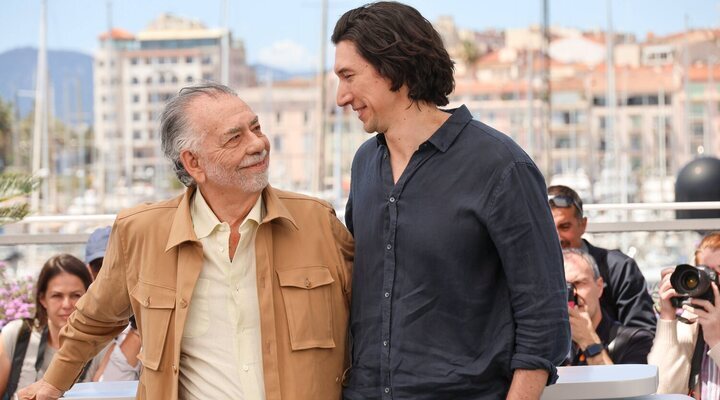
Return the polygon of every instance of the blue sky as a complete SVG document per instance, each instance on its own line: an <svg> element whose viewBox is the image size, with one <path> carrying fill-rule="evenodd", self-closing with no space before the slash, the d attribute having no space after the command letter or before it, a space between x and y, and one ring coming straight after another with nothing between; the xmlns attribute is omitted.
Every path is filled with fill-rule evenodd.
<svg viewBox="0 0 720 400"><path fill-rule="evenodd" d="M266 0L262 1L228 0L228 23L235 36L244 39L250 63L262 62L292 70L305 70L315 68L319 52L321 0ZM688 14L690 27L716 27L720 25L720 0L612 0L615 30L634 32L642 38L649 31L659 34L674 32L684 29L684 16ZM432 21L441 15L452 15L459 27L476 29L521 27L540 22L541 0L406 0ZM91 53L97 48L97 36L108 27L107 0L48 0L48 45L50 49L70 49ZM212 27L221 26L223 0L116 0L112 2L112 24L136 33L164 11L199 20ZM0 0L0 52L19 47L37 45L39 32L40 0ZM606 0L550 0L551 24L589 29L606 27ZM338 17L344 12L367 2L351 0L329 0L328 25L328 37Z"/></svg>

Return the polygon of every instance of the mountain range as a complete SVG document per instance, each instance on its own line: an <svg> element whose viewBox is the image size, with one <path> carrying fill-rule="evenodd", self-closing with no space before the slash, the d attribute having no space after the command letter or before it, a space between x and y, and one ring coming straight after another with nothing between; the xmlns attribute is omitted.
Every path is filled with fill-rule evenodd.
<svg viewBox="0 0 720 400"><path fill-rule="evenodd" d="M67 124L82 122L92 124L93 118L93 60L91 55L77 51L47 50L49 76L51 85L52 115ZM20 115L24 116L32 110L35 84L37 57L37 48L25 47L10 50L0 53L0 97L6 102L17 104ZM252 64L260 83L271 76L274 81L313 76L314 72L289 72L262 64Z"/></svg>

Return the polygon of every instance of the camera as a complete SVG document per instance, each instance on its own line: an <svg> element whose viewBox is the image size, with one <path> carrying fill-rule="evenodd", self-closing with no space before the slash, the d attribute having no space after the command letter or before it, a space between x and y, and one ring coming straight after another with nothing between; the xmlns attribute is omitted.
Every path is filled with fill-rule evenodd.
<svg viewBox="0 0 720 400"><path fill-rule="evenodd" d="M670 278L671 285L680 296L672 298L671 301L674 307L678 308L682 307L683 302L690 298L704 299L714 303L714 295L711 286L711 281L719 285L717 273L709 267L703 265L693 266L686 264L681 264L676 267Z"/></svg>
<svg viewBox="0 0 720 400"><path fill-rule="evenodd" d="M567 282L568 304L571 308L578 304L578 301L577 290L574 284Z"/></svg>

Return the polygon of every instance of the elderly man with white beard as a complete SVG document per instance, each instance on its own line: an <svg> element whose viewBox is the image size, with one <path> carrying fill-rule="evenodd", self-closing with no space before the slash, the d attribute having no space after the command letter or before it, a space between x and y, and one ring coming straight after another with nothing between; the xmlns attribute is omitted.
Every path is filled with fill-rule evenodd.
<svg viewBox="0 0 720 400"><path fill-rule="evenodd" d="M216 84L205 84L184 89L168 103L161 118L162 149L172 162L179 180L189 188L182 196L164 202L143 205L120 212L113 226L102 270L86 295L80 300L61 336L61 347L42 380L20 392L20 399L58 399L74 382L86 362L125 327L131 314L136 316L143 347L138 357L144 366L136 394L138 399L339 399L346 360L347 327L353 253L353 238L335 216L330 205L320 200L271 188L268 184L270 142L261 129L258 117L230 88Z"/></svg>

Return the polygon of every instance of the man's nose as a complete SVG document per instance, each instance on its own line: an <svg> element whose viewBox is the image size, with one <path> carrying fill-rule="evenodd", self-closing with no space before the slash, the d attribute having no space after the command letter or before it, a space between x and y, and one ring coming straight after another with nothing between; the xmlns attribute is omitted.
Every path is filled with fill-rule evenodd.
<svg viewBox="0 0 720 400"><path fill-rule="evenodd" d="M262 137L257 136L253 133L251 140L246 149L246 154L254 154L261 153L266 148L266 144Z"/></svg>
<svg viewBox="0 0 720 400"><path fill-rule="evenodd" d="M337 91L336 102L339 107L343 107L347 105L352 101L352 97L350 92L344 83L340 81Z"/></svg>

